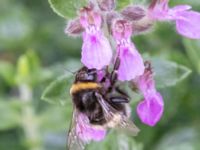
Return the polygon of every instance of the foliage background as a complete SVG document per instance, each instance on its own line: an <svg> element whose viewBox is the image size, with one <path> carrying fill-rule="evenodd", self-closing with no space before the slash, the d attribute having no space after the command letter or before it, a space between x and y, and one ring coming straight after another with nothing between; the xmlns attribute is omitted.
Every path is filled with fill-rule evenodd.
<svg viewBox="0 0 200 150"><path fill-rule="evenodd" d="M65 69L76 71L79 67L81 43L81 39L74 39L68 37L63 33L66 21L55 14L50 7L47 1L37 0L1 0L0 3L0 150L61 150L65 149L66 141L66 136L71 114L71 102L67 90L72 81L70 76ZM164 23L160 23L155 25L154 32L144 35L134 37L134 41L138 48L144 55L147 53L152 56L173 61L188 68L193 71L188 77L175 85L159 89L163 96L165 101L165 110L164 115L160 122L154 128L141 124L135 113L135 102L132 107L135 123L141 130L139 136L133 138L126 135L118 134L112 131L109 135L106 140L101 143L92 143L87 149L98 149L143 150L200 150L200 144L199 142L200 136L199 130L200 126L200 50L200 41L186 39L176 34L173 24ZM200 11L200 2L197 0L173 0L170 5L180 4L183 3L192 5L194 10ZM56 85L49 94L45 101L41 100L42 93L49 84L57 78ZM166 76L166 80L171 74L165 73L169 70L165 69L162 73ZM171 77L178 79L180 77L175 75ZM58 78L58 77L64 75L64 77Z"/></svg>

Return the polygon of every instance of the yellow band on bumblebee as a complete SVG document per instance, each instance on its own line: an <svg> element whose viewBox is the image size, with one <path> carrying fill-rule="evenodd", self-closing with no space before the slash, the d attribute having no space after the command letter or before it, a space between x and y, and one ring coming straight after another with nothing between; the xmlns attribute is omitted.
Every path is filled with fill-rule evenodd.
<svg viewBox="0 0 200 150"><path fill-rule="evenodd" d="M79 83L73 84L70 90L70 94L72 94L82 90L93 89L100 88L101 87L98 83L92 82L87 82L83 83L85 82L81 82Z"/></svg>

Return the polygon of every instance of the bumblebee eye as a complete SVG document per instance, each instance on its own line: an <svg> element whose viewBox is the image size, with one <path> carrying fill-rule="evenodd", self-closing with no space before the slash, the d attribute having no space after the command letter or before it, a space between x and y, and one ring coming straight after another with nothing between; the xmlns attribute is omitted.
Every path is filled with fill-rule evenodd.
<svg viewBox="0 0 200 150"><path fill-rule="evenodd" d="M95 81L96 79L96 70L90 69L92 70L83 70L83 69L79 71L76 75L76 81Z"/></svg>
<svg viewBox="0 0 200 150"><path fill-rule="evenodd" d="M80 72L78 75L78 79L81 80L86 80L88 77L87 73L83 72Z"/></svg>

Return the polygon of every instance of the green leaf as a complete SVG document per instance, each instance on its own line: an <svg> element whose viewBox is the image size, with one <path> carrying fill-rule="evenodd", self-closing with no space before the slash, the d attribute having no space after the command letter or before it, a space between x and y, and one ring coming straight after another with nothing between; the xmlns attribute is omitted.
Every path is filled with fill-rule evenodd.
<svg viewBox="0 0 200 150"><path fill-rule="evenodd" d="M134 1L135 0L117 0L117 9L120 9L118 10L122 9L127 6L132 4Z"/></svg>
<svg viewBox="0 0 200 150"><path fill-rule="evenodd" d="M200 49L199 51L200 47L200 42L197 40L193 40L184 38L183 41L183 43L185 47L187 54L191 62L198 72L199 74L200 72Z"/></svg>
<svg viewBox="0 0 200 150"><path fill-rule="evenodd" d="M198 128L192 126L190 127L184 127L177 129L171 131L166 134L160 141L160 142L155 149L156 150L199 150L200 146L199 141L200 136Z"/></svg>
<svg viewBox="0 0 200 150"><path fill-rule="evenodd" d="M30 16L29 9L28 9L22 5L18 5L20 4L16 1L10 0L1 0L0 11L0 42L1 40L0 48L3 49L17 49L15 48L22 45L20 44L24 45L28 43L30 44L27 40L32 32L34 28L33 25L33 20ZM12 9L8 9L8 7L12 7Z"/></svg>
<svg viewBox="0 0 200 150"><path fill-rule="evenodd" d="M69 93L71 85L72 85L72 75L66 74L58 78L54 81L50 83L44 91L42 95L41 99L49 102L55 104L60 104L64 105L67 101L69 102L70 97L70 93Z"/></svg>
<svg viewBox="0 0 200 150"><path fill-rule="evenodd" d="M48 0L50 4L50 5L54 12L60 16L65 18L68 19L73 18L77 16L77 11L84 6L87 6L87 0Z"/></svg>
<svg viewBox="0 0 200 150"><path fill-rule="evenodd" d="M64 130L70 126L70 123L72 115L72 105L73 104L62 107L58 105L58 106L53 105L51 106L49 105L40 115L38 119L40 123L40 128L42 128L42 132L48 131L52 132L58 130L56 131Z"/></svg>
<svg viewBox="0 0 200 150"><path fill-rule="evenodd" d="M153 69L155 73L155 78L156 84L158 88L161 88L169 86L173 86L177 84L179 82L186 78L191 72L192 71L188 68L182 65L177 64L174 62L161 59L157 58L153 58L149 60L151 60Z"/></svg>
<svg viewBox="0 0 200 150"><path fill-rule="evenodd" d="M0 130L4 130L8 129L13 128L21 124L21 114L20 110L23 105L19 100L5 100L7 101L1 100L2 99L4 98L2 98L0 100L0 108L1 112L0 115L0 119L1 123L0 124Z"/></svg>
<svg viewBox="0 0 200 150"><path fill-rule="evenodd" d="M54 76L59 76L57 75L63 74L64 71L66 73L53 81L47 86L42 95L42 100L44 100L54 104L64 104L68 102L70 102L71 97L69 93L71 85L72 85L74 76L72 72L76 72L82 66L79 60L72 59L68 59L66 62L55 64L47 69L49 70L55 74Z"/></svg>
<svg viewBox="0 0 200 150"><path fill-rule="evenodd" d="M0 76L4 78L3 79L10 85L13 85L14 83L14 74L15 76L14 71L14 67L11 63L3 61L0 61Z"/></svg>
<svg viewBox="0 0 200 150"><path fill-rule="evenodd" d="M36 82L37 79L40 78L39 72L40 68L40 64L39 59L35 53L33 52L35 51L30 50L25 53L26 54L21 55L17 63L17 69L16 80L17 84L25 83L31 85L35 82Z"/></svg>

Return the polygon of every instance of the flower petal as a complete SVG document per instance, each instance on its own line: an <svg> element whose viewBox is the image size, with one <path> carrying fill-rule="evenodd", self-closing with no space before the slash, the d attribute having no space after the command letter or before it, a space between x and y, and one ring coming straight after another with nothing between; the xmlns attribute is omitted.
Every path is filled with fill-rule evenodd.
<svg viewBox="0 0 200 150"><path fill-rule="evenodd" d="M192 8L190 5L178 5L174 7L169 10L175 12L180 12L188 10Z"/></svg>
<svg viewBox="0 0 200 150"><path fill-rule="evenodd" d="M127 81L134 79L137 75L138 76L142 75L144 71L144 67L143 60L141 56L134 46L135 45L131 45L126 47L121 47L119 48L120 54L120 65L118 71L118 79L122 81L128 80Z"/></svg>
<svg viewBox="0 0 200 150"><path fill-rule="evenodd" d="M139 117L143 123L148 125L151 126L155 126L156 124L160 119L163 113L164 107L164 105L163 100L161 95L158 92L156 93L152 96L146 97L145 100L141 101L137 106L137 113Z"/></svg>
<svg viewBox="0 0 200 150"><path fill-rule="evenodd" d="M152 94L156 93L155 82L153 78L153 71L151 67L151 63L147 61L145 63L145 68L144 73L135 81L137 81L137 85L140 91L141 91L144 96L145 97L149 95L154 95Z"/></svg>
<svg viewBox="0 0 200 150"><path fill-rule="evenodd" d="M96 141L100 141L104 139L106 135L106 130L102 128L98 128L89 124L89 119L87 118L88 117L82 114L79 114L76 126L76 132L80 139L87 143L91 141L92 140Z"/></svg>
<svg viewBox="0 0 200 150"><path fill-rule="evenodd" d="M84 65L90 69L94 68L100 70L98 69L102 69L104 66L109 65L110 62L112 58L112 50L109 43L108 39L105 38L103 34L99 31L98 31L94 34L89 34L85 32L83 36L82 54L82 56L81 60Z"/></svg>
<svg viewBox="0 0 200 150"><path fill-rule="evenodd" d="M176 22L176 28L178 33L186 37L193 39L200 39L200 13L193 11L186 11L178 13L178 15L186 19L177 19Z"/></svg>

